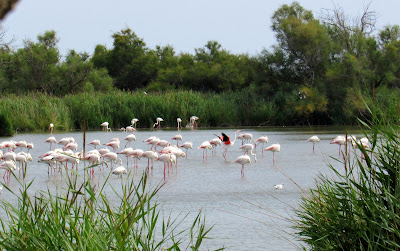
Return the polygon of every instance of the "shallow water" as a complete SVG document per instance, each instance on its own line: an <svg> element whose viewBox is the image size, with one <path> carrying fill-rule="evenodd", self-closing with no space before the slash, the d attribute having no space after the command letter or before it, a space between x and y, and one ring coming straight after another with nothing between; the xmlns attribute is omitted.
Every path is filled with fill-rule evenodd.
<svg viewBox="0 0 400 251"><path fill-rule="evenodd" d="M213 238L204 242L201 250L211 250L224 247L228 250L298 250L303 244L293 236L290 221L294 215L293 210L297 208L304 190L314 187L315 180L320 173L329 175L332 173L326 163L330 163L341 169L343 165L329 157L338 157L338 146L329 144L330 140L345 132L344 128L321 127L323 128L260 128L242 130L253 135L253 140L265 135L269 136L269 143L265 144L264 148L274 143L280 143L282 151L275 153L275 164L273 164L271 152L261 153L261 146L257 150L257 162L253 162L245 166L244 177L241 177L241 166L231 162L242 153L239 147L242 141L236 140L235 145L228 150L226 162L222 156L222 149L218 146L216 156L208 151L207 159L203 160L203 151L197 148L204 140L210 140L223 131L233 140L235 129L185 130L179 132L184 137L182 142L193 141L193 149L189 149L187 158L178 158L178 171L170 171L165 180L165 184L159 192L157 199L166 215L178 216L189 214L183 222L184 226L189 227L200 210L205 214L207 227L214 226L208 236ZM59 188L62 184L61 176L47 175L47 165L38 162L38 156L48 151L50 147L48 143L44 143L49 134L18 134L11 138L0 138L0 141L11 139L16 141L23 140L34 143L35 148L30 151L34 159L28 166L26 181L33 181L31 191ZM176 144L171 138L179 133L175 130L140 130L134 133L138 141L132 142L132 147L147 150L151 147L142 141L153 135ZM98 138L102 144L117 136L121 139L121 145L119 150L123 149L126 141L123 140L128 133L120 132L97 132L86 132L86 143ZM163 163L154 161L154 169L148 180L154 186L164 181ZM83 132L54 133L57 140L69 136L74 137L79 145L79 151L82 150ZM111 168L100 171L96 169L94 181L100 184L109 173ZM139 164L139 171L133 174L134 179L139 179L147 164L147 159L140 159ZM112 176L105 191L112 193L111 186L118 187L122 179ZM312 152L312 143L305 141L315 133L321 140L315 147L315 153ZM15 199L10 192L3 189L1 199L14 203ZM9 186L12 190L20 188L17 181L12 177ZM273 186L279 183L285 184L282 190L275 190ZM79 173L83 176L83 166L81 162ZM350 133L360 136L358 131L350 130ZM86 146L86 151L94 148L90 146Z"/></svg>

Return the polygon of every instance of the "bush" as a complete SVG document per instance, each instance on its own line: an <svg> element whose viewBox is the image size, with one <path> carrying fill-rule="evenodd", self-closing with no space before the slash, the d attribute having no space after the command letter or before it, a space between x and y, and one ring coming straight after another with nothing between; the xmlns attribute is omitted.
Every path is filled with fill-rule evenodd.
<svg viewBox="0 0 400 251"><path fill-rule="evenodd" d="M13 136L14 132L12 124L9 118L3 114L0 114L0 136Z"/></svg>

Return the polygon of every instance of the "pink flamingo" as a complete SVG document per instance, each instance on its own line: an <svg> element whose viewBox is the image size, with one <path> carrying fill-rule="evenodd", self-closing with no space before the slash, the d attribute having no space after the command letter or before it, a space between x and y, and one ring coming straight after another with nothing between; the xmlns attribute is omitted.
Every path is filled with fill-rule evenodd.
<svg viewBox="0 0 400 251"><path fill-rule="evenodd" d="M203 149L203 160L206 159L207 161L207 149L212 149L212 146L209 141L205 141L197 148L199 149Z"/></svg>
<svg viewBox="0 0 400 251"><path fill-rule="evenodd" d="M183 143L180 147L181 147L186 149L185 154L187 159L187 153L188 149L192 149L193 146L192 142L187 142Z"/></svg>
<svg viewBox="0 0 400 251"><path fill-rule="evenodd" d="M159 118L156 118L156 123L153 124L153 128L157 127L156 128L158 129L161 128L161 122L164 121L161 117L157 117Z"/></svg>
<svg viewBox="0 0 400 251"><path fill-rule="evenodd" d="M175 140L177 141L177 145L179 145L179 141L182 140L182 135L180 134L178 134L176 135L170 139Z"/></svg>
<svg viewBox="0 0 400 251"><path fill-rule="evenodd" d="M280 150L281 148L279 143L275 143L277 144L274 144L264 149L267 151L272 151L273 153L273 164L275 163L274 160L274 156L275 152L280 152Z"/></svg>
<svg viewBox="0 0 400 251"><path fill-rule="evenodd" d="M244 176L244 165L250 163L251 163L250 157L247 155L242 155L240 156L233 161L233 163L237 163L241 165L242 165L241 174L243 178Z"/></svg>
<svg viewBox="0 0 400 251"><path fill-rule="evenodd" d="M259 137L259 138L255 140L255 147L254 147L256 151L257 146L260 144L262 144L263 145L262 148L262 157L264 153L264 145L266 143L268 143L268 137L266 136L263 136Z"/></svg>
<svg viewBox="0 0 400 251"><path fill-rule="evenodd" d="M312 142L313 144L313 152L314 154L315 143L320 142L320 138L319 140L318 136L315 135L311 137L306 141L308 142Z"/></svg>

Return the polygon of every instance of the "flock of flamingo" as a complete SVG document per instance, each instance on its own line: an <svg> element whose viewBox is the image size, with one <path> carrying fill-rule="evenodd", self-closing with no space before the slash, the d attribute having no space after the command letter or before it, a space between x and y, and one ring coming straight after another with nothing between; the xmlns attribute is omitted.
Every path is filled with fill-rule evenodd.
<svg viewBox="0 0 400 251"><path fill-rule="evenodd" d="M50 144L50 148L48 152L42 154L38 157L40 162L48 165L48 174L56 175L64 169L73 173L78 171L78 165L81 160L86 161L90 166L88 173L90 177L94 176L95 167L102 168L104 164L112 168L112 173L119 176L126 174L129 166L129 160L134 159L131 165L136 170L138 167L138 160L141 158L148 158L147 171L153 170L153 161L159 161L164 163L164 180L166 177L166 171L178 167L178 159L183 157L187 158L188 150L193 148L192 142L179 143L183 139L180 133L171 138L172 142L152 136L144 140L150 147L148 150L136 149L131 147L132 141L136 141L136 136L132 133L136 131L136 124L139 120L135 118L131 120L131 125L120 129L120 131L131 133L124 138L125 142L124 149L120 150L121 142L117 137L110 140L102 145L99 139L92 140L89 144L94 149L84 153L84 150L78 151L78 145L73 137L65 137L57 141L53 134L54 124L49 124L50 136L44 141ZM264 148L264 144L268 143L268 136L262 136L254 140L252 134L237 130L234 135L234 139L231 141L229 136L223 133L208 141L205 141L196 148L203 150L203 161L207 160L207 150L210 150L214 156L219 145L223 150L222 155L226 161L226 156L229 149L235 145L236 139L241 140L241 145L238 147L244 152L232 162L241 165L241 176L244 177L244 169L245 165L251 163L251 156L255 157L253 162L257 162L255 150L262 143L262 156L266 150L273 153L273 163L275 163L275 153L281 150L280 144L276 143ZM19 170L19 176L23 172L28 162L33 160L29 151L34 148L33 143L28 143L24 140L16 142L12 140L0 142L0 168L5 170L3 178L6 183L10 182L11 171ZM370 146L367 138L363 138L357 142L355 136L338 136L329 143L334 144L339 144L339 153L340 155L342 145L351 145L355 146L359 144L366 148ZM198 117L192 116L188 125L193 129L197 128L197 123ZM313 143L313 154L314 152L315 144L321 140L315 135L306 140ZM163 119L158 117L152 128L160 129ZM101 126L105 132L111 131L108 122L103 122ZM179 117L177 120L177 127L178 131L182 129L182 121ZM126 158L126 169L123 165L122 155ZM274 189L282 189L283 184L277 184ZM53 144L61 145L63 147L53 149ZM119 163L115 168L112 165Z"/></svg>

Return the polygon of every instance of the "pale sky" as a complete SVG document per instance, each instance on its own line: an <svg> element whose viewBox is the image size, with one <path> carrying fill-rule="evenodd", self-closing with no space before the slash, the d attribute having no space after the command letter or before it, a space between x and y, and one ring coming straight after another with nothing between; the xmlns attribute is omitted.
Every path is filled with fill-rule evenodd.
<svg viewBox="0 0 400 251"><path fill-rule="evenodd" d="M69 49L73 49L79 52L87 52L92 55L96 44L102 44L111 50L113 41L111 37L113 33L129 27L153 50L158 44L162 46L171 45L177 53L184 52L195 54L195 48L201 48L210 40L216 40L221 44L223 49L235 54L247 53L251 55L256 55L264 49L268 49L276 42L275 35L271 30L271 18L274 12L283 4L292 4L292 0L204 0L200 1L180 0L151 0L145 1L125 0L20 0L16 7L2 22L8 38L15 37L14 48L21 48L23 39L37 41L37 36L49 30L55 30L59 39L58 47L62 55L66 55ZM335 5L342 7L347 14L354 17L361 14L365 6L371 2L370 9L376 11L379 16L377 27L379 29L386 25L400 24L400 0L377 0L373 1L359 0L298 0L305 9L311 10L316 18L320 16L322 9L333 9Z"/></svg>

